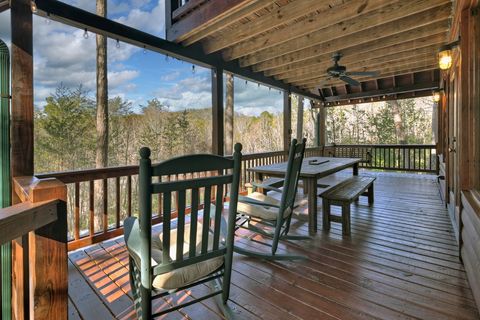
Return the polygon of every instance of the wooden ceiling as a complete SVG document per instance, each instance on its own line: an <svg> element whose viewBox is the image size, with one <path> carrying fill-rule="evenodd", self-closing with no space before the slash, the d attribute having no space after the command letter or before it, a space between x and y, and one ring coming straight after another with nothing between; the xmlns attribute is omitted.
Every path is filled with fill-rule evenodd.
<svg viewBox="0 0 480 320"><path fill-rule="evenodd" d="M221 52L226 61L237 59L242 67L248 67L289 84L318 93L318 89L345 85L346 93L356 91L341 81L327 78L326 69L332 65L332 55L337 52L343 54L339 64L346 66L348 71L378 71L378 79L398 75L436 69L436 51L447 39L452 9L452 0L332 0L328 1L310 0L190 0L187 4L172 12L172 25L167 30L167 39L187 46L200 42L206 53ZM373 78L353 77L360 81L369 81Z"/></svg>

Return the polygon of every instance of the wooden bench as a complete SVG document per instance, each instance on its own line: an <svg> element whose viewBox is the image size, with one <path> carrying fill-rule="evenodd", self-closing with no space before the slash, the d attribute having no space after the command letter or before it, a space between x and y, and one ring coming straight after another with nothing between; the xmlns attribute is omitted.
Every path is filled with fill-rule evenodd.
<svg viewBox="0 0 480 320"><path fill-rule="evenodd" d="M323 200L323 230L329 230L331 221L342 223L342 232L345 236L350 234L350 206L353 201L358 200L359 196L368 196L368 201L369 205L373 204L374 198L374 182L376 178L372 177L368 177L354 176L323 193L321 196ZM337 216L331 214L331 205L342 206L342 216Z"/></svg>

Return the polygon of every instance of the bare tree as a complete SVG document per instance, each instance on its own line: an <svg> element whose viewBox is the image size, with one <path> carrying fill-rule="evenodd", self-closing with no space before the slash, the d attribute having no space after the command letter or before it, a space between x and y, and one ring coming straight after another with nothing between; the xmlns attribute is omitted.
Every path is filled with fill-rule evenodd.
<svg viewBox="0 0 480 320"><path fill-rule="evenodd" d="M225 118L225 154L229 155L233 153L233 138L234 128L233 124L234 118L234 78L232 74L228 73L226 75L226 95Z"/></svg>
<svg viewBox="0 0 480 320"><path fill-rule="evenodd" d="M400 144L404 144L406 143L405 136L405 131L404 129L402 117L399 104L397 100L392 100L390 103L392 107L392 111L395 128L396 135L397 141Z"/></svg>
<svg viewBox="0 0 480 320"><path fill-rule="evenodd" d="M96 34L96 67L97 71L96 80L97 87L96 94L96 131L97 135L96 144L96 161L95 159L96 168L100 168L108 166L108 96L107 60L107 38L103 35ZM104 196L101 190L102 185L98 182L96 185L97 190L96 194L98 195L96 203L97 213L95 217L95 224L98 228L102 225L100 217L101 217L100 208L102 208L104 212L107 208L103 208ZM96 0L96 11L98 16L106 17L107 11L107 0Z"/></svg>

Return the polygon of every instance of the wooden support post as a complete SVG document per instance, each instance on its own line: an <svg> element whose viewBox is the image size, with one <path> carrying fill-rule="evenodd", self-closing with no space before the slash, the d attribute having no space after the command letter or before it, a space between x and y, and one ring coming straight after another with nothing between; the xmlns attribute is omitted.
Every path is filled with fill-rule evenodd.
<svg viewBox="0 0 480 320"><path fill-rule="evenodd" d="M324 147L326 143L326 112L325 105L321 104L318 115L319 127L319 145L317 146Z"/></svg>
<svg viewBox="0 0 480 320"><path fill-rule="evenodd" d="M285 90L283 96L284 96L283 103L283 111L284 115L283 119L283 123L284 129L283 127L284 143L284 151L288 152L289 146L290 146L292 130L291 129L291 91L289 90Z"/></svg>
<svg viewBox="0 0 480 320"><path fill-rule="evenodd" d="M30 0L17 0L11 2L11 8L12 58L11 62L12 68L11 72L12 86L11 122L11 176L33 176L33 57L32 16ZM28 301L29 281L23 277L28 271L28 236L12 241L12 316L16 319L26 319L30 318ZM20 202L13 192L12 199L13 204Z"/></svg>
<svg viewBox="0 0 480 320"><path fill-rule="evenodd" d="M67 189L65 184L54 178L42 179L40 180L34 177L16 177L14 181L14 189L22 202L28 201L35 203L56 199L61 199L57 208L57 220L28 234L28 251L23 250L21 256L13 257L22 261L13 262L18 265L26 263L28 272L21 275L22 279L30 284L29 294L25 294L23 298L29 302L25 304L30 307L22 312L31 319L68 319L68 270L67 239L67 214L66 209ZM21 314L17 313L15 318L20 319Z"/></svg>
<svg viewBox="0 0 480 320"><path fill-rule="evenodd" d="M33 63L32 46L32 14L29 0L17 0L11 2L11 21L12 43L12 95L11 118L11 130L12 176L33 176Z"/></svg>
<svg viewBox="0 0 480 320"><path fill-rule="evenodd" d="M302 96L298 96L298 106L297 123L296 138L299 142L300 141L303 139L303 125L304 103L304 99Z"/></svg>
<svg viewBox="0 0 480 320"><path fill-rule="evenodd" d="M224 129L223 86L223 69L218 67L216 68L212 68L212 111L212 151L214 154L223 155L224 153Z"/></svg>

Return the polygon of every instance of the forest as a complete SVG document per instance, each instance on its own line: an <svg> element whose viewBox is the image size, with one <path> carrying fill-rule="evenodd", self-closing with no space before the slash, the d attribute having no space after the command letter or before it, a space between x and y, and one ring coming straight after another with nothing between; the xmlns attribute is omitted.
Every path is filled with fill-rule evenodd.
<svg viewBox="0 0 480 320"><path fill-rule="evenodd" d="M212 124L211 108L171 111L170 107L162 104L155 98L148 101L145 105L135 106L119 97L114 97L108 100L109 119L108 166L136 164L138 157L137 152L143 145L151 148L153 161L161 161L175 156L192 153L210 152ZM60 86L46 100L46 105L35 109L35 167L37 173L95 168L95 146L96 142L95 119L96 103L90 93L81 87L73 88ZM387 102L326 108L326 137L328 143L345 144L432 144L432 103L427 98L419 98ZM234 116L234 142L241 142L246 153L282 150L283 114L264 111L258 116L248 116L236 112ZM305 109L304 114L304 134L307 138L309 147L314 145L314 124L318 109ZM292 105L292 137L297 136L295 132L298 108L298 98L294 98Z"/></svg>

